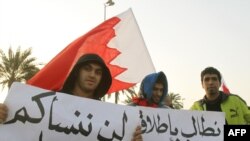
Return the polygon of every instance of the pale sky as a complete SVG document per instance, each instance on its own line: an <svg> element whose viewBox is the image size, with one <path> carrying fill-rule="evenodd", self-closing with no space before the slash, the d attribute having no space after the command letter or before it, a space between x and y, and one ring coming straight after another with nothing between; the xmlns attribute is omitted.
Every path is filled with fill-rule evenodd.
<svg viewBox="0 0 250 141"><path fill-rule="evenodd" d="M184 108L188 109L194 101L198 100L204 96L204 91L201 86L200 73L206 66L213 66L220 70L231 92L240 96L250 105L250 88L249 84L250 76L250 2L249 0L114 0L115 5L107 8L106 15L108 19L125 11L131 7L139 26L151 57L157 71L164 71L167 76L169 85L169 92L179 93L184 99ZM108 0L0 0L0 46L5 52L11 45L14 49L19 46L23 48L32 47L34 56L41 62L46 63L51 59L71 42L101 23L104 19L104 3Z"/></svg>

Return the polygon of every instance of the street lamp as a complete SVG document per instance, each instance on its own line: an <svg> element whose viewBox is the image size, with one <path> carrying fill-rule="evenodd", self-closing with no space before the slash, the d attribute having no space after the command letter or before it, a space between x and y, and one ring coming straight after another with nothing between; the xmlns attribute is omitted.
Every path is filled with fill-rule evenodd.
<svg viewBox="0 0 250 141"><path fill-rule="evenodd" d="M111 6L113 6L115 4L112 0L108 0L105 4L104 2L104 22L106 19L106 7Z"/></svg>
<svg viewBox="0 0 250 141"><path fill-rule="evenodd" d="M108 0L105 4L104 2L104 22L106 19L106 7L111 6L113 6L115 4L112 0ZM103 96L102 99L102 101L105 101L105 96Z"/></svg>

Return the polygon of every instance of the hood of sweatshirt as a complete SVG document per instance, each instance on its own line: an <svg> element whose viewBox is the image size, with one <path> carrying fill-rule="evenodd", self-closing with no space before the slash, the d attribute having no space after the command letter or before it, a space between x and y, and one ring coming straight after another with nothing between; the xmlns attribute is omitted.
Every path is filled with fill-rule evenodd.
<svg viewBox="0 0 250 141"><path fill-rule="evenodd" d="M85 63L93 62L97 63L101 65L103 69L102 77L100 83L96 89L94 93L94 97L97 99L99 99L105 95L108 91L111 85L112 81L111 73L110 72L108 68L102 58L96 54L86 54L79 58L79 59L76 63L72 69L72 70L68 76L65 82L61 91L67 93L72 94L72 91L74 87L77 75L74 74L77 74L81 66L87 64Z"/></svg>

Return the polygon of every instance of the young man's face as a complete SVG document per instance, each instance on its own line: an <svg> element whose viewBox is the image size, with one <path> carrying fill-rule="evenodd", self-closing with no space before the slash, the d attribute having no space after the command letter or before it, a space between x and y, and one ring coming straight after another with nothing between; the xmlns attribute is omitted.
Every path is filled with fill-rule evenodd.
<svg viewBox="0 0 250 141"><path fill-rule="evenodd" d="M202 86L206 92L206 94L214 95L219 93L218 92L220 87L220 82L217 75L215 74L205 74L202 81Z"/></svg>
<svg viewBox="0 0 250 141"><path fill-rule="evenodd" d="M80 68L78 80L78 85L82 91L87 92L94 92L95 90L98 86L101 80L102 76L102 68L99 64L95 63L87 63L87 64L81 67Z"/></svg>
<svg viewBox="0 0 250 141"><path fill-rule="evenodd" d="M154 88L153 86L153 91L152 98L153 102L157 104L159 103L161 98L163 94L164 87L162 83L155 83Z"/></svg>

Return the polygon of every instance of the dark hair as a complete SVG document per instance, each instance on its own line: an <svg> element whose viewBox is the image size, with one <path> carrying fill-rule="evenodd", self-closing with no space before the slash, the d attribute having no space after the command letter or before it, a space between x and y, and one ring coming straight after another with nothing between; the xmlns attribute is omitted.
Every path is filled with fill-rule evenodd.
<svg viewBox="0 0 250 141"><path fill-rule="evenodd" d="M201 81L203 81L204 75L209 74L216 74L218 77L220 84L221 82L221 74L220 73L216 68L212 67L208 67L204 69L201 73Z"/></svg>
<svg viewBox="0 0 250 141"><path fill-rule="evenodd" d="M165 84L166 78L166 76L161 72L160 71L159 75L156 80L155 83L158 83Z"/></svg>

